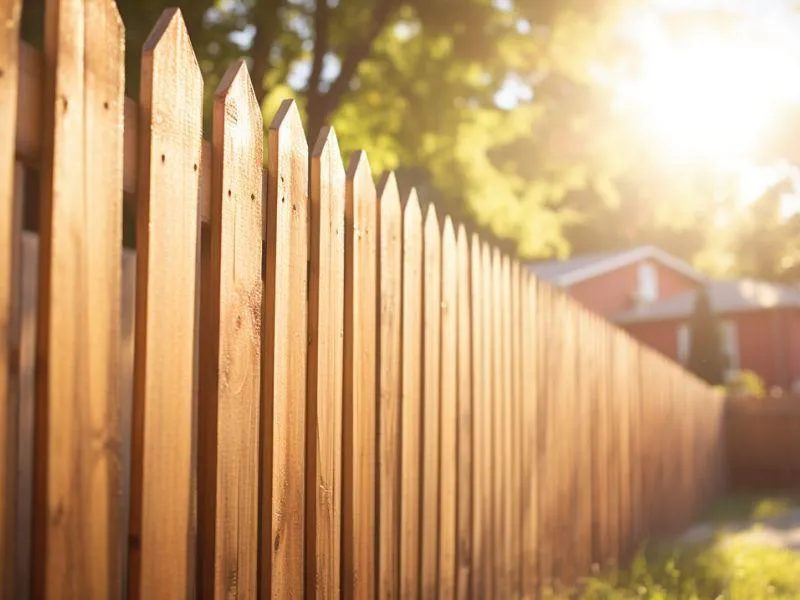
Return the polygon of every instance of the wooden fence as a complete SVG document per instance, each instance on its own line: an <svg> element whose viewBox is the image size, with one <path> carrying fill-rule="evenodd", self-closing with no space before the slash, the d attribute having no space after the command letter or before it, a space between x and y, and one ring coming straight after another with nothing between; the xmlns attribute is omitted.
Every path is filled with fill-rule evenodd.
<svg viewBox="0 0 800 600"><path fill-rule="evenodd" d="M755 491L772 490L800 490L800 401L800 397L792 396L783 398L730 398L726 403L727 482L731 489Z"/></svg>
<svg viewBox="0 0 800 600"><path fill-rule="evenodd" d="M202 79L179 10L165 11L143 48L140 100L124 99L123 26L111 0L49 0L43 53L18 42L19 1L0 1L7 34L0 37L0 580L2 598L370 597L534 597L546 586L573 583L593 566L623 560L643 538L680 529L722 488L722 399L699 381L533 277L521 265L409 193L401 195L391 173L375 186L366 153L356 153L344 169L333 129L322 131L310 152L295 103L284 103L262 141L262 119L244 62L233 64L215 94L211 141L202 140ZM21 221L26 183L38 187L39 227L24 233ZM136 252L121 248L122 206L136 202Z"/></svg>

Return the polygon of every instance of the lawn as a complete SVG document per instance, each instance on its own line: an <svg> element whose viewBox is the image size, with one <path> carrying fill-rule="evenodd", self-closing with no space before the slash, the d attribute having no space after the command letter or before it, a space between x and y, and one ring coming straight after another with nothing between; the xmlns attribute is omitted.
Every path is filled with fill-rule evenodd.
<svg viewBox="0 0 800 600"><path fill-rule="evenodd" d="M800 599L800 539L796 539L800 529L800 498L776 495L767 497L733 496L717 504L700 524L680 540L642 549L626 569L586 579L580 589L568 595L554 597L586 600L623 600L634 599L673 600L721 600Z"/></svg>

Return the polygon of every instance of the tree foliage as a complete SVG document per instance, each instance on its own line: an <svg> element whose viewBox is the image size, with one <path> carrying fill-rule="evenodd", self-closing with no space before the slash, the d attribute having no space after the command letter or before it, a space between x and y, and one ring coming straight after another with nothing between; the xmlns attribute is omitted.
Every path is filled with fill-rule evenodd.
<svg viewBox="0 0 800 600"><path fill-rule="evenodd" d="M638 48L618 31L619 16L628 10L654 5L647 0L196 0L179 2L205 78L205 95L208 104L223 72L235 58L245 55L267 122L283 98L294 97L303 112L310 142L325 122L335 126L343 152L367 148L374 171L395 169L402 187L416 186L422 198L436 203L458 220L471 221L496 240L503 239L525 256L536 257L621 248L642 243L656 244L686 260L701 259L702 265L721 272L720 265L747 253L719 240L713 224L721 201L717 186L703 170L665 162L623 113L615 109L613 84L597 74L636 69ZM126 26L127 94L136 98L141 47L160 13L175 0L116 0ZM35 43L39 42L44 0L24 1L23 34ZM776 132L764 159L790 154L795 145L787 130ZM680 30L708 17L708 11L671 11L671 25ZM777 254L764 247L764 264L746 268L747 272L782 278L796 272L763 267ZM787 242L778 261L783 266L794 255ZM751 244L759 236L742 223L741 229ZM791 230L774 226L769 233L788 237ZM206 129L210 127L211 110L206 109Z"/></svg>

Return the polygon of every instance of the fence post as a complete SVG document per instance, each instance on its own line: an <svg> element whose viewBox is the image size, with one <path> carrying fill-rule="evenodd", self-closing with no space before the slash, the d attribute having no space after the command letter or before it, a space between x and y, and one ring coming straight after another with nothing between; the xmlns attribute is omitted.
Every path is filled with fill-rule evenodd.
<svg viewBox="0 0 800 600"><path fill-rule="evenodd" d="M304 573L306 387L307 376L308 164L307 142L296 104L290 100L285 100L273 119L268 132L268 166L266 216L266 255L264 345L262 369L262 433L261 573L260 588L263 597L303 596Z"/></svg>
<svg viewBox="0 0 800 600"><path fill-rule="evenodd" d="M111 596L121 593L121 505L117 493L120 485L119 394L117 375L119 360L119 299L121 252L122 105L124 73L124 31L114 3L106 1L89 3L52 0L47 4L45 18L45 65L38 307L34 469L32 594L37 597L67 595L78 597Z"/></svg>
<svg viewBox="0 0 800 600"><path fill-rule="evenodd" d="M441 306L440 401L441 405L440 420L440 430L439 513L439 568L438 597L448 599L455 597L457 516L457 424L458 414L457 397L458 391L457 352L458 348L457 325L458 280L456 239L452 219L447 215L444 220L441 247Z"/></svg>
<svg viewBox="0 0 800 600"><path fill-rule="evenodd" d="M15 581L15 558L20 550L14 543L16 522L19 517L17 476L18 412L20 400L19 387L20 304L21 224L23 197L18 193L20 170L15 168L15 155L18 85L18 35L21 6L21 0L9 0L0 4L0 22L5 24L4 34L0 38L0 59L4 72L0 82L0 154L0 487L5 491L0 496L0 598L9 600L19 595Z"/></svg>
<svg viewBox="0 0 800 600"><path fill-rule="evenodd" d="M475 470L475 457L473 453L473 403L471 315L470 307L471 297L471 281L469 248L466 231L463 225L459 225L456 238L458 283L457 297L458 313L458 347L457 351L458 363L457 454L457 549L456 594L459 598L470 598L472 574L475 570L472 551L472 476Z"/></svg>
<svg viewBox="0 0 800 600"><path fill-rule="evenodd" d="M263 285L262 277L263 199L262 195L263 121L245 63L241 58L227 70L215 93L213 116L213 158L208 235L204 236L203 267L201 279L200 376L198 419L198 591L205 599L231 594L254 598L257 590L258 453Z"/></svg>
<svg viewBox="0 0 800 600"><path fill-rule="evenodd" d="M402 246L402 215L396 179L393 173L386 173L378 186L379 208L378 249L378 319L378 471L378 596L385 598L396 598L399 594L399 565L401 425L401 390Z"/></svg>
<svg viewBox="0 0 800 600"><path fill-rule="evenodd" d="M342 421L344 312L344 238L345 175L335 131L327 126L320 134L312 153L311 166L309 284L308 324L309 332L308 379L308 403L306 437L306 521L306 593L308 597L339 598L341 591Z"/></svg>
<svg viewBox="0 0 800 600"><path fill-rule="evenodd" d="M422 355L423 265L423 245L422 214L416 192L412 189L403 206L402 301L402 375L401 480L400 581L400 595L404 598L418 597L420 588L420 542L425 536L421 530L421 499L423 464L422 443L422 364L420 359Z"/></svg>
<svg viewBox="0 0 800 600"><path fill-rule="evenodd" d="M137 212L137 257L134 379L132 419L130 539L128 588L130 598L150 598L157 594L172 597L184 596L189 588L193 568L190 547L192 524L192 462L196 383L196 322L199 220L198 195L202 137L202 77L179 9L165 10L145 43L142 64L139 174Z"/></svg>
<svg viewBox="0 0 800 600"><path fill-rule="evenodd" d="M376 191L366 154L358 151L351 158L347 173L345 257L345 333L343 435L343 594L346 599L372 597L377 593L375 568L376 548L376 434L377 412L376 392L377 290L377 232L378 224Z"/></svg>
<svg viewBox="0 0 800 600"><path fill-rule="evenodd" d="M439 223L434 205L430 204L427 209L424 223L423 288L423 427L422 432L423 463L421 531L421 597L436 597L438 590L438 543L439 478L440 380L441 244Z"/></svg>

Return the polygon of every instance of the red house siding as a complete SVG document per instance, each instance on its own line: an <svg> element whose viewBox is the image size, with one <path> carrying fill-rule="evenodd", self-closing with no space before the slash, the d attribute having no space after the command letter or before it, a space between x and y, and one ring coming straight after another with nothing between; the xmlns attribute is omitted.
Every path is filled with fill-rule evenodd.
<svg viewBox="0 0 800 600"><path fill-rule="evenodd" d="M676 362L678 360L677 333L677 329L680 321L654 321L632 324L626 328L635 338Z"/></svg>
<svg viewBox="0 0 800 600"><path fill-rule="evenodd" d="M632 306L633 300L633 295L637 292L638 286L637 270L640 263L646 261L640 261L595 277L581 281L569 286L568 291L572 296L592 310L602 315L609 316L617 312ZM676 271L667 267L656 261L648 261L656 267L659 290L659 300L693 289L696 284L693 280Z"/></svg>
<svg viewBox="0 0 800 600"><path fill-rule="evenodd" d="M740 369L752 370L762 378L767 386L778 386L788 390L800 377L800 311L783 309L778 311L766 310L726 315L721 315L721 319L732 320L736 323L738 332ZM626 329L637 339L670 358L677 361L677 329L684 320L667 320L654 322L645 322L627 325Z"/></svg>

